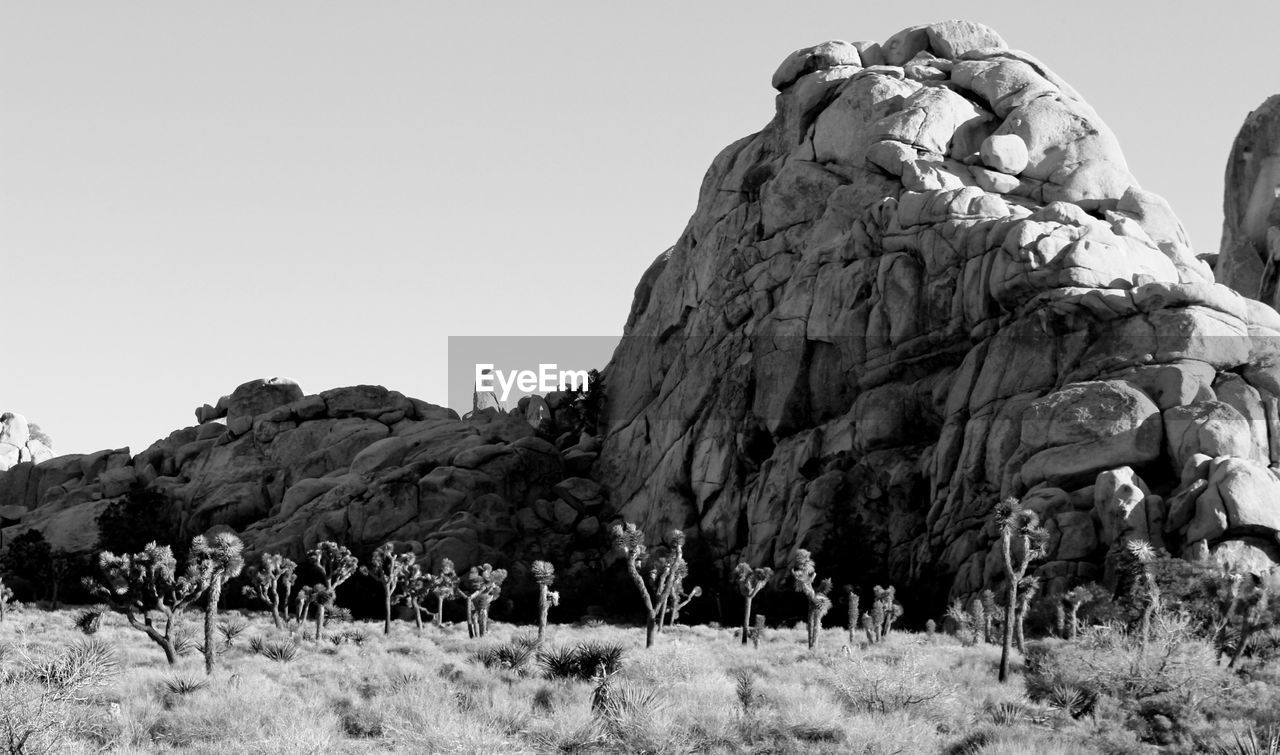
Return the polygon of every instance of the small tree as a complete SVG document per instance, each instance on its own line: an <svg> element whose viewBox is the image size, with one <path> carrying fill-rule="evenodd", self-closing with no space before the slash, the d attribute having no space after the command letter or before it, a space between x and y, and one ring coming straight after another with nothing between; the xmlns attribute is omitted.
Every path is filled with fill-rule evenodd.
<svg viewBox="0 0 1280 755"><path fill-rule="evenodd" d="M1152 566L1158 556L1155 550L1146 540L1132 539L1125 544L1129 556L1131 572L1136 581L1138 598L1142 608L1139 631L1139 655L1143 655L1150 638L1150 631L1152 619L1159 608L1160 598L1160 590Z"/></svg>
<svg viewBox="0 0 1280 755"><path fill-rule="evenodd" d="M1064 637L1068 640L1073 640L1079 632L1079 610L1082 605L1091 599L1093 593L1086 587L1082 585L1074 588L1063 595L1062 600L1067 608Z"/></svg>
<svg viewBox="0 0 1280 755"><path fill-rule="evenodd" d="M406 578L416 566L416 558L413 553L395 554L393 543L386 543L373 552L370 566L360 568L361 573L373 578L383 584L384 598L384 635L389 635L391 628L391 618L393 602L397 599L405 584Z"/></svg>
<svg viewBox="0 0 1280 755"><path fill-rule="evenodd" d="M5 620L7 612L7 607L13 596L13 590L4 584L4 575L0 572L0 623Z"/></svg>
<svg viewBox="0 0 1280 755"><path fill-rule="evenodd" d="M902 615L903 607L896 600L896 588L892 586L884 589L876 585L873 589L874 593L874 616L877 622L877 641L890 633L893 623Z"/></svg>
<svg viewBox="0 0 1280 755"><path fill-rule="evenodd" d="M683 556L683 549L686 539L683 531L674 528L668 535L670 542L668 554L657 559L655 571L650 576L657 586L659 599L657 628L660 633L666 622L668 611L679 612L676 604L684 594L683 583L688 574L688 566Z"/></svg>
<svg viewBox="0 0 1280 755"><path fill-rule="evenodd" d="M130 626L144 633L163 650L170 666L178 661L173 634L175 618L204 593L207 583L200 572L189 565L185 573L178 575L176 561L169 546L150 543L139 553L118 556L108 551L100 553L98 559L99 575L86 585L98 596L110 603L113 609L125 616ZM159 624L152 614L159 614Z"/></svg>
<svg viewBox="0 0 1280 755"><path fill-rule="evenodd" d="M416 630L420 632L422 628L422 602L430 595L430 575L422 572L420 566L415 563L403 579L403 588L400 601L406 605L413 611Z"/></svg>
<svg viewBox="0 0 1280 755"><path fill-rule="evenodd" d="M487 632L489 607L501 592L501 587L507 576L506 569L494 569L490 564L486 563L478 567L472 567L466 577L467 592L466 596L468 632L471 638L483 637Z"/></svg>
<svg viewBox="0 0 1280 755"><path fill-rule="evenodd" d="M643 533L632 523L614 524L612 534L615 547L621 551L625 557L628 572L642 598L646 612L646 648L651 648L653 644L655 629L658 618L657 603L661 596L661 590L656 591L656 595L651 595L650 589L639 571L647 554Z"/></svg>
<svg viewBox="0 0 1280 755"><path fill-rule="evenodd" d="M451 559L444 558L441 563L440 574L430 577L430 592L437 600L437 610L434 617L434 624L438 627L442 626L442 618L444 601L459 595L460 578Z"/></svg>
<svg viewBox="0 0 1280 755"><path fill-rule="evenodd" d="M216 648L214 639L217 623L218 604L225 584L231 579L239 575L243 568L243 543L234 533L220 532L209 539L202 535L194 537L191 545L189 561L206 587L206 602L204 628L204 651L206 674L212 674L216 661Z"/></svg>
<svg viewBox="0 0 1280 755"><path fill-rule="evenodd" d="M815 647L822 619L831 607L831 601L827 594L832 587L829 579L824 580L815 588L816 569L809 550L799 548L794 554L791 567L791 575L795 584L795 589L806 597L808 608L806 616L807 642L810 651Z"/></svg>
<svg viewBox="0 0 1280 755"><path fill-rule="evenodd" d="M999 672L999 681L1004 683L1008 679L1010 656L1014 639L1015 613L1018 602L1018 590L1031 562L1044 555L1049 533L1040 525L1039 518L1035 511L1025 508L1017 498L1009 497L997 504L994 514L995 522L1001 538L1003 558L1008 585L1005 608L1004 635ZM1015 540L1020 544L1020 554L1015 558L1014 549Z"/></svg>
<svg viewBox="0 0 1280 755"><path fill-rule="evenodd" d="M994 591L990 589L983 589L976 599L977 607L981 609L979 613L975 614L981 618L982 629L985 643L995 644L996 623L999 619L1000 612Z"/></svg>
<svg viewBox="0 0 1280 755"><path fill-rule="evenodd" d="M704 593L700 586L695 586L690 592L686 594L683 589L682 581L675 584L671 599L672 604L669 625L674 626L678 621L680 613L693 599L699 597Z"/></svg>
<svg viewBox="0 0 1280 755"><path fill-rule="evenodd" d="M755 597L769 582L773 576L773 569L768 567L753 568L745 562L740 562L736 568L735 575L737 586L744 599L744 610L741 637L741 642L744 646L748 643L752 612L752 604Z"/></svg>
<svg viewBox="0 0 1280 755"><path fill-rule="evenodd" d="M539 645L543 642L546 630L549 608L559 604L559 592L549 590L555 579L555 571L553 565L548 562L539 560L532 563L532 573L539 588L539 608L538 639Z"/></svg>
<svg viewBox="0 0 1280 755"><path fill-rule="evenodd" d="M249 568L250 584L244 587L242 592L248 598L262 602L270 609L274 626L278 629L282 627L282 612L288 614L288 597L297 578L295 562L279 554L263 553L260 558L260 566Z"/></svg>
<svg viewBox="0 0 1280 755"><path fill-rule="evenodd" d="M317 608L315 637L317 641L321 638L326 610L335 604L337 587L351 577L358 567L358 561L345 546L341 546L331 541L324 541L308 553L312 565L322 573L322 583L311 587L309 603Z"/></svg>
<svg viewBox="0 0 1280 755"><path fill-rule="evenodd" d="M1021 581L1019 588L1019 603L1016 618L1016 645L1019 652L1024 652L1024 622L1031 603L1039 591L1041 585L1040 578L1033 576L1026 576Z"/></svg>

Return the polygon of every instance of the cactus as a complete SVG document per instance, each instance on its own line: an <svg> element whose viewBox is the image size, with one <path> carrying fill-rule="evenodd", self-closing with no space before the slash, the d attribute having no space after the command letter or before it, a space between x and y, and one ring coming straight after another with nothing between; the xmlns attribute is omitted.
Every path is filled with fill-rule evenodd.
<svg viewBox="0 0 1280 755"><path fill-rule="evenodd" d="M222 532L207 538L202 535L193 538L189 560L201 576L201 580L206 586L206 591L204 656L206 673L211 675L216 662L216 647L214 643L218 606L223 588L229 580L239 575L244 566L242 541L233 533Z"/></svg>
<svg viewBox="0 0 1280 755"><path fill-rule="evenodd" d="M472 567L465 578L468 591L464 596L466 600L467 610L468 633L471 638L483 637L487 633L489 607L501 592L501 586L507 576L507 571L503 569L494 569L490 564L486 563L478 567Z"/></svg>
<svg viewBox="0 0 1280 755"><path fill-rule="evenodd" d="M741 636L741 641L743 645L747 644L752 612L752 603L756 595L766 586L773 576L773 568L763 567L754 569L744 562L740 562L735 571L735 576L738 588L744 599L744 611Z"/></svg>
<svg viewBox="0 0 1280 755"><path fill-rule="evenodd" d="M647 554L647 548L644 542L644 535L633 523L614 524L612 531L612 537L615 547L622 552L625 558L628 572L642 598L646 612L646 649L653 646L655 627L658 617L656 599L664 595L660 586L656 591L656 595L651 595L650 589L639 571ZM654 579L651 573L651 582Z"/></svg>
<svg viewBox="0 0 1280 755"><path fill-rule="evenodd" d="M98 555L98 576L86 581L86 586L97 596L109 602L114 610L124 615L131 627L144 633L163 650L169 665L175 665L178 655L175 645L174 622L177 616L204 594L207 584L200 573L189 565L184 574L178 575L176 561L169 546L161 546L152 541L141 552L118 556L106 550ZM153 614L159 614L159 623L153 618Z"/></svg>
<svg viewBox="0 0 1280 755"><path fill-rule="evenodd" d="M359 569L361 573L378 581L383 585L384 597L384 635L390 635L392 606L399 597L416 565L416 556L412 553L395 554L393 543L385 543L373 552L370 565Z"/></svg>
<svg viewBox="0 0 1280 755"><path fill-rule="evenodd" d="M796 590L805 595L809 605L806 617L807 639L808 648L812 650L815 646L820 629L822 619L830 609L832 604L828 594L831 589L831 579L825 579L815 588L813 583L816 576L816 569L809 550L799 548L793 556L791 574Z"/></svg>
<svg viewBox="0 0 1280 755"><path fill-rule="evenodd" d="M248 598L262 602L270 608L274 626L278 629L282 627L281 608L287 613L288 597L296 580L296 562L277 554L263 553L260 559L260 566L250 568L248 572L250 584L243 588L243 594Z"/></svg>
<svg viewBox="0 0 1280 755"><path fill-rule="evenodd" d="M310 587L308 604L316 606L316 625L315 638L318 642L321 638L326 610L335 604L337 587L349 579L355 572L358 566L358 561L345 546L341 546L331 541L324 541L308 553L311 564L323 574L323 582Z"/></svg>
<svg viewBox="0 0 1280 755"><path fill-rule="evenodd" d="M846 624L848 639L848 645L853 648L855 641L855 633L858 627L859 615L860 599L852 585L846 585L844 589L846 594Z"/></svg>
<svg viewBox="0 0 1280 755"><path fill-rule="evenodd" d="M1018 603L1018 590L1031 562L1045 555L1048 533L1040 524L1039 518L1035 511L1025 508L1017 498L1009 497L999 502L994 509L994 519L1001 538L1003 558L1008 585L1006 599L1002 650L999 671L999 682L1007 682L1015 628L1015 613ZM1015 539L1019 542L1021 553L1016 559L1012 549Z"/></svg>
<svg viewBox="0 0 1280 755"><path fill-rule="evenodd" d="M555 579L555 569L549 562L539 560L532 563L532 571L535 581L539 587L539 614L538 633L537 638L540 646L545 636L549 608L559 604L559 592L549 590Z"/></svg>

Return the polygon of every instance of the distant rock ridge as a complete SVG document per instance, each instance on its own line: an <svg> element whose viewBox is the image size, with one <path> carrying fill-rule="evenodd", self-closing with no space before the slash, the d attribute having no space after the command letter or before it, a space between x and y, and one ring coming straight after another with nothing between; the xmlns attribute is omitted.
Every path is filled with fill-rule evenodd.
<svg viewBox="0 0 1280 755"><path fill-rule="evenodd" d="M681 527L725 573L740 559L777 568L798 548L809 548L837 581L895 583L936 606L996 582L1001 568L990 511L1001 496L1020 496L1045 519L1052 537L1048 559L1036 567L1051 593L1075 582L1111 577L1124 539L1141 538L1193 558L1207 555L1268 567L1280 556L1280 466L1280 314L1216 282L1167 202L1134 179L1113 134L1081 95L1039 61L979 23L950 21L905 29L883 43L834 41L792 52L775 72L776 113L769 125L722 150L706 173L695 212L680 239L643 274L621 344L607 370L609 429L597 470L623 515L654 533Z"/></svg>
<svg viewBox="0 0 1280 755"><path fill-rule="evenodd" d="M567 574L600 567L602 521L610 515L602 489L585 476L598 451L597 439L570 433L576 415L568 394L548 395L535 427L519 413L480 412L464 421L453 411L374 385L353 386L307 395L293 381L275 378L248 382L217 402L195 410L199 424L179 430L134 456L126 449L57 457L38 464L19 464L0 476L0 502L21 513L3 532L5 540L29 528L41 530L54 546L73 552L93 551L97 541L96 518L108 504L137 488L158 491L173 503L175 526L180 539L227 526L241 533L252 555L268 550L299 559L320 540L336 540L363 554L388 541L420 554L430 568L447 556L463 568L482 561L530 563L536 559L554 560Z"/></svg>

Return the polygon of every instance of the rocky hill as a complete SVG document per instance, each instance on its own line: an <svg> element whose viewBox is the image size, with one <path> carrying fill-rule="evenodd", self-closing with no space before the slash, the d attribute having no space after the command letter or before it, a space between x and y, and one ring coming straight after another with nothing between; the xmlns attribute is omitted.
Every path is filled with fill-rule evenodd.
<svg viewBox="0 0 1280 755"><path fill-rule="evenodd" d="M741 559L781 567L798 546L814 550L824 574L851 583L894 582L914 601L938 602L994 582L999 563L989 512L1001 496L1021 496L1049 523L1051 554L1039 568L1050 589L1110 575L1122 540L1141 537L1191 558L1216 557L1263 569L1280 559L1280 352L1280 315L1234 277L1228 288L1195 253L1169 204L1138 184L1104 121L1068 83L985 26L953 21L905 29L883 43L832 41L788 55L773 77L777 113L763 129L730 145L711 163L689 226L642 276L619 348L605 374L604 438L584 433L571 396L548 396L549 420L487 410L469 418L376 386L342 388L307 396L289 380L256 381L197 411L197 422L134 456L124 450L22 463L0 474L0 503L21 509L5 537L36 527L63 549L92 549L97 513L135 488L161 491L173 504L175 527L183 537L224 526L241 532L251 548L293 555L325 538L345 542L363 555L385 541L398 541L433 562L448 555L464 567L483 559L513 566L515 580L533 557L555 561L567 589L587 583L610 562L604 527L621 515L658 535L675 527L687 531L695 567L728 571ZM1272 174L1244 158L1239 197ZM1235 263L1224 246L1221 270L1252 271L1260 265ZM1254 219L1240 225L1260 256Z"/></svg>
<svg viewBox="0 0 1280 755"><path fill-rule="evenodd" d="M1001 496L1021 496L1045 518L1052 534L1051 555L1039 571L1051 588L1101 576L1121 537L1143 537L1177 552L1272 563L1280 520L1280 421L1277 311L1213 281L1168 204L1131 176L1114 135L1080 94L1033 56L1009 48L997 33L976 23L946 22L903 30L882 44L830 42L790 54L775 73L776 113L770 124L721 151L706 174L696 211L676 245L655 260L638 287L623 342L608 372L609 428L597 475L626 517L641 520L654 532L675 525L696 534L725 568L740 558L781 565L796 547L812 548L843 579L874 577L943 596L970 592L995 580L999 564L989 512Z"/></svg>

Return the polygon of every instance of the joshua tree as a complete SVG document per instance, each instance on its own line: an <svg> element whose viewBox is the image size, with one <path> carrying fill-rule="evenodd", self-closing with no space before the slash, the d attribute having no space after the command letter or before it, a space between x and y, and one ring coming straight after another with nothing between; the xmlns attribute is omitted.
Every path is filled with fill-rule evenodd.
<svg viewBox="0 0 1280 755"><path fill-rule="evenodd" d="M903 607L895 600L896 588L892 586L885 588L874 586L874 616L877 620L877 640L891 633L892 624L902 615Z"/></svg>
<svg viewBox="0 0 1280 755"><path fill-rule="evenodd" d="M1146 541L1134 538L1126 543L1127 551L1131 559L1131 570L1138 584L1139 595L1143 608L1140 620L1139 654L1144 653L1149 640L1151 621L1160 604L1160 592L1152 566L1157 556L1155 549Z"/></svg>
<svg viewBox="0 0 1280 755"><path fill-rule="evenodd" d="M1034 576L1027 576L1022 579L1019 588L1019 603L1016 618L1016 646L1019 652L1024 652L1024 622L1031 603L1040 589L1041 583L1039 578Z"/></svg>
<svg viewBox="0 0 1280 755"><path fill-rule="evenodd" d="M294 616L299 628L306 622L311 602L311 597L312 589L308 586L303 586L294 593Z"/></svg>
<svg viewBox="0 0 1280 755"><path fill-rule="evenodd" d="M1261 628L1265 628L1269 621L1269 588L1255 577L1240 580L1248 585L1235 603L1240 615L1241 625L1238 640L1235 644L1228 667L1233 669L1245 651L1254 632Z"/></svg>
<svg viewBox="0 0 1280 755"><path fill-rule="evenodd" d="M216 659L216 648L214 640L217 623L217 611L223 588L227 581L239 575L244 566L243 543L234 533L221 532L208 539L203 534L192 539L189 562L201 576L201 580L207 586L204 628L205 637L204 648L206 674L212 674Z"/></svg>
<svg viewBox="0 0 1280 755"><path fill-rule="evenodd" d="M482 637L487 633L489 607L501 592L501 586L507 576L506 569L494 569L490 564L486 563L478 567L472 567L465 578L468 591L465 596L467 607L467 617L469 637Z"/></svg>
<svg viewBox="0 0 1280 755"><path fill-rule="evenodd" d="M382 583L384 592L384 635L389 635L391 628L392 605L402 589L416 564L416 558L412 552L395 555L393 543L386 543L373 552L370 566L360 568L361 573Z"/></svg>
<svg viewBox="0 0 1280 755"><path fill-rule="evenodd" d="M274 626L278 629L282 627L282 607L284 613L288 614L288 597L297 578L295 562L279 554L263 553L260 558L260 567L250 567L248 572L250 584L243 588L243 594L248 598L262 602L270 608Z"/></svg>
<svg viewBox="0 0 1280 755"><path fill-rule="evenodd" d="M671 612L669 621L669 625L675 625L678 621L680 611L684 609L693 599L701 596L703 593L701 586L696 586L688 594L684 593L682 581L675 581L673 588L673 592L671 598Z"/></svg>
<svg viewBox="0 0 1280 755"><path fill-rule="evenodd" d="M815 588L816 569L809 550L799 549L794 554L791 567L791 574L795 584L795 590L805 595L808 602L808 611L806 616L807 638L808 648L812 650L815 646L821 625L822 619L831 608L831 601L827 594L832 587L829 579L824 580Z"/></svg>
<svg viewBox="0 0 1280 755"><path fill-rule="evenodd" d="M990 589L984 589L975 600L977 604L975 608L980 607L981 611L977 614L981 619L984 642L991 644L995 643L995 635L996 623L999 619L1000 612L994 591Z"/></svg>
<svg viewBox="0 0 1280 755"><path fill-rule="evenodd" d="M983 642L991 643L991 614L987 611L987 607L983 597L976 596L971 599L968 612L973 624L974 642L977 643L980 637ZM991 591L982 591L986 593Z"/></svg>
<svg viewBox="0 0 1280 755"><path fill-rule="evenodd" d="M118 556L108 551L100 553L98 559L99 574L95 580L86 580L86 585L98 596L109 602L113 609L125 616L130 626L144 633L163 650L170 666L178 661L173 632L174 619L203 594L207 585L200 573L189 565L185 573L178 576L176 561L169 546L160 546L153 542L138 553ZM159 614L159 626L153 618L153 614Z"/></svg>
<svg viewBox="0 0 1280 755"><path fill-rule="evenodd" d="M452 561L445 557L441 562L440 573L434 576L428 575L430 586L429 591L436 598L437 606L433 622L439 628L442 624L442 618L444 601L459 595L460 578Z"/></svg>
<svg viewBox="0 0 1280 755"><path fill-rule="evenodd" d="M358 566L358 561L347 548L330 541L320 543L308 553L311 564L323 574L323 581L319 584L311 587L308 603L316 605L316 630L315 637L317 642L321 637L326 609L334 605L336 597L336 588L354 574Z"/></svg>
<svg viewBox="0 0 1280 755"><path fill-rule="evenodd" d="M1018 602L1018 590L1031 562L1044 555L1049 533L1040 525L1039 518L1035 511L1024 508L1018 498L1008 497L995 506L994 519L1001 538L1003 558L1008 585L1005 608L1004 634L999 672L999 682L1005 682L1008 678L1010 656L1014 639L1015 613ZM1020 544L1020 553L1017 558L1014 554L1014 540Z"/></svg>
<svg viewBox="0 0 1280 755"><path fill-rule="evenodd" d="M735 575L738 588L744 599L744 611L741 638L741 643L747 645L752 613L752 603L756 595L766 586L773 576L773 569L768 567L762 567L754 569L744 562L740 562L736 568Z"/></svg>
<svg viewBox="0 0 1280 755"><path fill-rule="evenodd" d="M657 630L661 632L666 621L668 610L679 611L674 605L684 593L683 582L688 574L688 566L683 557L685 538L683 531L674 528L668 535L671 544L668 553L657 559L650 575L651 581L657 586L658 604Z"/></svg>
<svg viewBox="0 0 1280 755"><path fill-rule="evenodd" d="M420 632L422 625L422 602L430 594L431 580L430 575L423 572L418 565L414 564L403 578L403 588L400 601L409 607L414 612L415 628Z"/></svg>
<svg viewBox="0 0 1280 755"><path fill-rule="evenodd" d="M1062 600L1067 605L1067 612L1064 637L1069 640L1074 639L1079 631L1078 615L1080 607L1092 597L1091 591L1087 587L1080 585L1064 594Z"/></svg>
<svg viewBox="0 0 1280 755"><path fill-rule="evenodd" d="M646 611L646 648L652 648L658 615L656 602L661 599L663 593L660 589L655 591L657 595L650 595L650 589L639 571L647 554L643 533L632 523L614 524L612 534L615 547L621 551L625 557L628 571L643 600Z"/></svg>
<svg viewBox="0 0 1280 755"><path fill-rule="evenodd" d="M760 613L755 616L755 624L750 633L754 649L758 650L760 641L763 638L766 626L766 617Z"/></svg>
<svg viewBox="0 0 1280 755"><path fill-rule="evenodd" d="M860 599L852 585L845 585L844 589L846 594L846 625L848 637L848 645L853 648L855 632L858 627L859 617L859 609Z"/></svg>
<svg viewBox="0 0 1280 755"><path fill-rule="evenodd" d="M549 608L559 604L559 593L550 589L555 579L555 569L549 562L539 560L532 563L532 571L535 581L539 587L539 606L538 643L542 644L545 634Z"/></svg>

